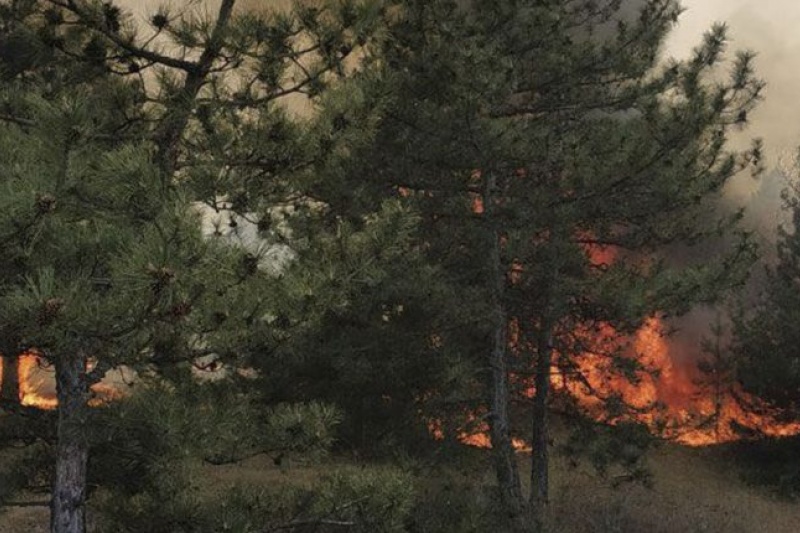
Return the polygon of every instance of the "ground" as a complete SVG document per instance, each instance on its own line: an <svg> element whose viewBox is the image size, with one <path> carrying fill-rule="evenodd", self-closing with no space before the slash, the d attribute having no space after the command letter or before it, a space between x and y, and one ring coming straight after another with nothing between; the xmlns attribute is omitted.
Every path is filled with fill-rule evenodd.
<svg viewBox="0 0 800 533"><path fill-rule="evenodd" d="M653 486L629 485L613 488L611 481L594 476L588 468L568 468L565 459L556 459L553 469L552 515L558 521L553 533L684 533L703 532L726 533L795 533L800 523L800 505L780 499L766 489L745 485L734 466L723 461L718 450L711 448L692 449L674 445L664 445L650 452L649 462L653 473ZM279 480L310 484L319 472L345 462L352 464L352 459L330 459L322 466L278 468L268 457L257 457L238 465L218 466L203 466L205 477L218 488L238 481L272 484ZM46 533L48 524L47 507L18 507L0 515L0 533ZM47 497L34 495L28 499L43 502ZM522 471L526 470L528 459L521 455ZM492 473L488 470L484 481L490 482Z"/></svg>

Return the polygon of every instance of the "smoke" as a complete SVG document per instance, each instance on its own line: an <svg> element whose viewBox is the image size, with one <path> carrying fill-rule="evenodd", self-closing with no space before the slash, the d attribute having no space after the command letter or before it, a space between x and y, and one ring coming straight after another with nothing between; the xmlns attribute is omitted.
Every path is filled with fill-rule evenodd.
<svg viewBox="0 0 800 533"><path fill-rule="evenodd" d="M729 28L731 58L735 50L749 50L756 53L756 71L758 76L766 81L765 99L750 117L750 127L733 137L733 145L738 148L746 147L750 140L757 137L765 141L768 171L758 181L746 176L738 177L726 191L728 202L746 206L748 224L767 240L774 239L776 226L785 219L781 214L780 190L785 186L785 175L777 169L781 159L794 152L796 146L800 145L800 106L796 102L800 81L800 72L794 65L800 55L800 35L795 30L800 24L800 3L790 0L769 0L761 2L746 0L682 0L686 10L668 41L665 51L667 57L685 58L700 41L702 34L716 22L724 22Z"/></svg>
<svg viewBox="0 0 800 533"><path fill-rule="evenodd" d="M800 3L790 0L769 0L758 2L747 0L681 0L686 9L668 40L664 52L665 58L685 59L701 41L703 33L718 21L728 26L729 56L732 60L737 50L748 50L756 53L756 75L767 83L763 101L749 117L749 126L731 138L733 148L744 150L755 137L764 140L767 171L756 180L747 173L736 177L724 191L723 203L730 208L745 207L745 224L761 241L761 252L765 262L772 262L775 254L774 242L778 225L789 221L786 212L782 210L781 191L787 184L787 162L800 144L800 106L796 103L800 80L800 72L794 66L800 55L800 35L794 31L800 24ZM725 313L713 308L700 307L680 319L670 321L678 333L670 338L670 354L673 360L687 362L702 358L700 346L703 340L712 337L710 325L720 320L727 328ZM744 296L749 300L757 294L763 273L762 267L759 263L753 270L753 275Z"/></svg>

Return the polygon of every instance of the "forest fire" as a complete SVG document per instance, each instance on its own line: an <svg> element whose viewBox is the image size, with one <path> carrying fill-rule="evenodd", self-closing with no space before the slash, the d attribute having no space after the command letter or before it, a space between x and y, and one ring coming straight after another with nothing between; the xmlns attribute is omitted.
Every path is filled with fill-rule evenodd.
<svg viewBox="0 0 800 533"><path fill-rule="evenodd" d="M48 384L49 378L44 372L38 356L31 353L26 353L19 356L17 363L19 394L19 400L22 405L44 409L55 409L57 405L55 390ZM7 368L7 359L3 359L3 363L0 367L0 383Z"/></svg>
<svg viewBox="0 0 800 533"><path fill-rule="evenodd" d="M569 333L583 349L574 359L574 367L562 370L554 361L551 377L552 388L558 393L566 393L584 413L598 421L610 424L633 421L646 425L652 434L690 446L704 446L739 440L751 436L783 437L800 434L800 422L782 421L780 412L745 391L729 376L712 371L704 375L698 364L704 359L678 357L678 343L669 341L662 318L650 316L635 333L626 335L618 332L609 324L596 324L591 327L579 327ZM468 421L457 437L463 444L487 448L491 446L487 423L468 415ZM616 252L608 247L585 246L585 250L590 261L595 265L612 264L616 259ZM509 326L510 350L518 355L518 325L513 319ZM528 452L531 448L523 439L513 438L514 449ZM483 204L475 197L472 208L475 213L483 212ZM429 426L435 438L443 438L442 429L437 426ZM525 395L532 398L535 390L527 385Z"/></svg>
<svg viewBox="0 0 800 533"><path fill-rule="evenodd" d="M691 446L702 446L739 440L747 435L784 436L800 434L800 422L780 422L780 413L766 405L762 400L745 392L732 378L713 371L704 376L699 365L705 357L678 357L678 344L669 340L662 318L654 316L646 319L634 335L622 335L607 324L601 324L589 332L572 332L577 338L585 337L592 350L577 357L577 378L554 371L553 385L555 389L566 390L591 417L606 422L636 421L645 424L653 434ZM590 262L595 266L609 265L617 259L614 248L589 245L584 248ZM610 413L608 399L620 406L620 414ZM620 361L632 363L624 369L620 369Z"/></svg>
<svg viewBox="0 0 800 533"><path fill-rule="evenodd" d="M610 325L603 325L590 332L576 332L577 337L593 335L586 345L591 345L593 351L582 353L577 359L577 369L567 372L554 369L551 381L555 391L568 394L584 412L596 420L611 424L627 421L644 423L653 434L690 446L702 446L738 440L750 435L785 436L800 434L800 422L781 422L779 414L732 382L709 382L694 362L686 361L679 363L673 352L675 348L664 333L664 325L660 318L648 318L635 334L629 336L619 335ZM46 409L56 409L57 402L51 376L35 354L23 354L18 358L19 392L22 405ZM467 414L467 421L457 435L459 442L476 447L490 447L487 421L475 414ZM95 405L121 395L119 387L100 383L92 387L94 396L90 402ZM431 434L438 439L445 438L440 421L433 420L428 423ZM522 439L514 437L513 446L517 451L530 451L530 445ZM632 371L620 372L619 359L638 362ZM626 406L619 410L610 409L609 405ZM533 395L529 388L525 395Z"/></svg>
<svg viewBox="0 0 800 533"><path fill-rule="evenodd" d="M587 414L596 420L612 424L624 421L635 421L645 424L653 434L691 446L702 446L738 440L754 434L778 437L800 434L800 422L781 422L779 414L733 382L711 382L701 373L696 364L689 362L678 363L660 318L649 318L633 336L621 336L606 324L594 332L590 343L594 351L583 353L578 359L578 372L562 372L554 369L552 380L554 390L568 393ZM58 405L51 379L36 354L23 354L18 360L19 392L22 405L53 410ZM459 441L470 446L489 447L488 425L484 418L468 415L468 420L457 436ZM110 385L97 384L92 389L95 396L90 403L97 404L120 395L122 391ZM639 361L639 368L626 376L621 373L612 353L618 353L620 358ZM439 439L444 437L440 422L430 421L428 425L432 434ZM530 447L524 440L514 437L513 444L518 451L529 451ZM628 407L619 413L609 410L609 401ZM4 370L0 366L0 379Z"/></svg>
<svg viewBox="0 0 800 533"><path fill-rule="evenodd" d="M58 406L54 391L50 393L46 392L45 383L45 377L40 374L40 360L36 355L30 354L24 354L19 359L19 368L20 392L21 402L23 405L36 407L43 409L54 409Z"/></svg>
<svg viewBox="0 0 800 533"><path fill-rule="evenodd" d="M591 341L597 352L581 354L577 371L567 373L554 370L551 382L556 391L568 394L584 412L598 421L613 424L631 420L646 425L653 434L689 446L704 446L739 440L749 435L762 435L776 437L800 434L800 422L780 422L780 414L755 397L745 392L735 383L709 384L695 364L677 363L660 319L650 317L632 337L620 336L608 325ZM484 448L491 447L487 422L468 415L468 422L456 437L464 444ZM622 375L610 353L614 352L626 359L636 358L642 367L628 376ZM522 439L514 437L513 447L520 452L530 451L530 445ZM428 425L435 439L445 438L441 426L434 421ZM626 406L615 413L608 408L611 404ZM533 391L528 389L525 396L533 396Z"/></svg>
<svg viewBox="0 0 800 533"><path fill-rule="evenodd" d="M663 332L664 326L659 318L649 318L630 339L620 338L609 326L605 326L602 342L615 344L603 347L609 351L621 348L623 358L636 358L641 364L642 369L634 372L632 380L613 368L614 359L594 353L585 354L579 359L580 381L563 374L555 373L554 387L568 392L589 415L598 420L610 423L633 420L645 424L654 434L691 446L702 446L738 440L748 435L787 436L800 433L800 422L782 423L778 412L769 408L764 402L742 390L737 384L723 379L713 383L701 373L696 364L687 362L680 364L671 352L672 346ZM630 408L619 414L610 413L606 403L599 399L617 399L619 404Z"/></svg>

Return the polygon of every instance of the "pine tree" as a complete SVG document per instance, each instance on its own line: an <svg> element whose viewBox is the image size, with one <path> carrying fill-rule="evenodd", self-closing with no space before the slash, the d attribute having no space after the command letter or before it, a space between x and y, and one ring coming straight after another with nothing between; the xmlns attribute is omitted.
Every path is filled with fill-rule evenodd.
<svg viewBox="0 0 800 533"><path fill-rule="evenodd" d="M680 12L675 2L657 0L648 2L633 19L620 16L620 2L480 2L464 7L458 2L402 2L390 40L380 56L382 69L363 81L375 94L392 94L392 103L380 125L375 145L353 152L350 175L360 181L346 185L360 191L361 205L393 193L419 210L422 222L420 244L454 287L452 305L471 310L473 321L453 325L462 335L448 341L483 359L490 399L486 403L500 492L510 515L517 516L528 506L536 516L547 499L547 408L551 373L558 371L581 380L580 359L595 350L592 339L609 326L621 334L634 331L652 313L676 314L687 311L694 302L712 301L722 289L740 282L752 256L752 246L743 239L712 263L682 265L669 261L665 245L699 243L704 237L735 228L736 217L723 216L711 227L699 223L728 179L756 159L759 150L738 154L726 149L727 132L742 125L760 95L762 83L752 75L752 54L739 54L727 82L711 82L711 72L723 58L725 28L715 26L688 61L657 66L660 45ZM534 375L532 492L528 504L524 503L511 441L511 407L524 374ZM600 252L618 257L611 265L592 256ZM604 356L622 366L619 349ZM513 328L516 346L508 349ZM611 405L619 398L601 398Z"/></svg>
<svg viewBox="0 0 800 533"><path fill-rule="evenodd" d="M27 90L41 91L43 98L53 98L68 87L75 87L82 83L94 82L101 84L106 72L95 64L89 64L70 58L58 57L52 45L59 39L79 49L89 46L86 32L75 31L67 35L59 35L55 28L58 22L57 12L51 10L43 12L35 2L12 2L0 4L0 78L5 86L12 83L18 93ZM16 352L21 341L13 332L5 329L0 350L4 358L4 376L2 395L5 406L10 409L18 409L20 388L18 370L19 358ZM18 103L4 97L1 115L3 120L26 124L25 112L19 113ZM15 264L21 258L5 255L3 267L13 276L17 269ZM123 93L117 90L116 95L124 99Z"/></svg>
<svg viewBox="0 0 800 533"><path fill-rule="evenodd" d="M55 367L59 402L58 446L52 510L52 531L79 532L85 528L87 434L85 424L90 385L110 369L123 364L171 380L185 379L192 364L204 354L224 362L235 362L265 345L258 340L271 332L268 291L276 282L259 269L265 265L267 248L250 250L200 238L200 218L192 213L191 202L203 202L226 214L231 228L252 215L267 229L275 203L303 200L302 188L296 181L318 156L319 144L308 148L306 127L287 113L280 100L297 94L314 100L330 82L345 74L345 59L368 42L380 9L350 2L258 15L234 12L235 0L223 0L214 20L172 15L164 7L150 20L156 40L140 36L123 11L109 2L43 0L2 6L14 38L36 54L6 57L3 106L4 180L10 193L3 198L5 235L9 243L3 278L4 333L20 349L34 349ZM337 149L336 135L328 138L325 150ZM247 331L266 331L249 342Z"/></svg>
<svg viewBox="0 0 800 533"><path fill-rule="evenodd" d="M796 182L792 180L783 192L784 206L790 216L790 222L778 228L778 237L774 261L766 265L764 280L759 292L754 296L744 295L733 318L731 353L735 377L745 390L764 400L771 406L780 410L784 418L797 419L800 412L798 401L798 388L800 384L800 356L797 349L797 331L792 325L797 317L798 290L797 275L800 264L800 199Z"/></svg>

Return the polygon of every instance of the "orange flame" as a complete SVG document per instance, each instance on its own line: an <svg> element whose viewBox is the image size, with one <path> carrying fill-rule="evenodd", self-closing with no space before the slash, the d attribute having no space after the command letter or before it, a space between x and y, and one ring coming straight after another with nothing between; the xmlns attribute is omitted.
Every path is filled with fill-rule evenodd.
<svg viewBox="0 0 800 533"><path fill-rule="evenodd" d="M52 372L37 354L30 352L21 355L18 359L19 393L21 405L48 410L57 409L58 402L55 391L54 378ZM125 393L118 387L103 383L98 383L91 386L92 397L89 401L90 405L96 406L121 397ZM2 365L0 365L0 380L2 377Z"/></svg>
<svg viewBox="0 0 800 533"><path fill-rule="evenodd" d="M778 411L770 408L758 398L745 392L735 383L727 383L713 392L702 386L703 378L695 361L680 360L673 352L675 345L668 342L661 319L651 316L631 338L621 335L608 325L602 326L599 333L595 332L592 344L600 344L598 352L612 353L616 350L639 362L643 368L655 372L637 371L632 382L613 368L612 358L591 354L582 354L579 358L579 370L587 383L580 384L563 376L554 379L554 388L565 388L593 418L613 423L630 419L646 424L654 434L691 446L700 446L742 439L742 433L735 428L744 428L769 436L787 436L800 434L800 422L781 422ZM603 411L599 401L589 389L604 397L615 395L638 412L613 418ZM616 261L616 250L612 247L588 245L584 248L592 265L607 265Z"/></svg>
<svg viewBox="0 0 800 533"><path fill-rule="evenodd" d="M607 324L579 328L571 333L592 347L592 352L577 354L577 368L570 372L553 372L551 382L554 390L568 393L588 415L599 421L613 424L625 421L634 421L645 424L653 434L690 446L703 446L743 439L743 431L774 437L800 435L800 422L780 421L780 413L758 398L745 392L734 382L724 383L714 391L702 386L703 378L695 362L675 357L675 345L668 342L661 318L651 316L634 335L623 335ZM464 444L484 448L491 448L487 423L483 421L458 433L458 440ZM588 259L593 266L608 266L618 258L614 247L591 244L584 247ZM519 353L519 324L513 318L509 325L509 347L512 353ZM604 399L618 399L620 403L631 408L612 415ZM522 273L523 266L515 263L509 274L511 282ZM519 451L529 451L531 446L516 437L513 445ZM444 434L440 424L429 427L435 438L443 440ZM476 196L471 210L478 214L483 213L483 206ZM625 373L618 366L620 358L628 358L631 364ZM525 394L532 396L534 391L529 387ZM475 414L469 416L470 423L475 421Z"/></svg>
<svg viewBox="0 0 800 533"><path fill-rule="evenodd" d="M638 371L633 382L611 369L611 359L593 354L584 354L580 359L580 372L587 383L581 383L562 375L553 380L555 387L567 390L590 415L599 420L613 423L629 420L645 423L655 434L691 446L701 446L742 439L742 433L736 428L745 428L769 436L786 436L800 434L800 422L780 422L779 413L757 398L744 392L738 385L732 383L714 393L701 386L702 376L694 364L678 364L672 355L659 318L650 318L634 336L626 356L638 358L643 366L656 372ZM638 411L613 417L603 410L603 406L596 396L607 397L615 395ZM609 335L613 335L613 329L606 325ZM626 342L623 336L616 342Z"/></svg>
<svg viewBox="0 0 800 533"><path fill-rule="evenodd" d="M48 387L50 381L52 381L52 377L46 374L43 370L40 359L37 355L28 353L19 357L19 385L21 401L22 405L36 407L49 410L57 408L57 401L55 393L52 386Z"/></svg>
<svg viewBox="0 0 800 533"><path fill-rule="evenodd" d="M460 443L470 446L489 449L492 447L489 432L489 427L485 420L478 421L477 416L473 413L467 413L467 423L458 431L456 438ZM430 419L427 424L428 430L435 440L445 440L445 432L441 420L435 419ZM512 445L516 452L530 452L531 448L529 444L522 439L517 437L512 437Z"/></svg>

